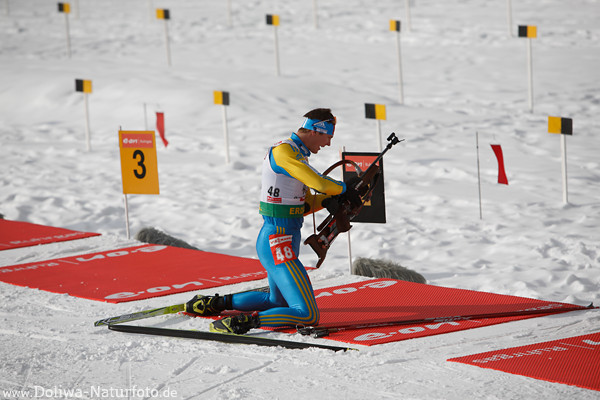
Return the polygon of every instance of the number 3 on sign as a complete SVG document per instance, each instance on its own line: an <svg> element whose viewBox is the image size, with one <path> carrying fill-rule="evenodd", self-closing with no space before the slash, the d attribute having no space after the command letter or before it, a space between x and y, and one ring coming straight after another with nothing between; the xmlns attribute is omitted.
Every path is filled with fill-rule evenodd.
<svg viewBox="0 0 600 400"><path fill-rule="evenodd" d="M272 253L275 265L277 265L296 259L296 256L292 248L292 235L286 235L281 234L277 235L269 235L269 243Z"/></svg>
<svg viewBox="0 0 600 400"><path fill-rule="evenodd" d="M119 131L119 140L123 189L123 194L159 194L159 189L157 165L156 146L155 135L153 131Z"/></svg>

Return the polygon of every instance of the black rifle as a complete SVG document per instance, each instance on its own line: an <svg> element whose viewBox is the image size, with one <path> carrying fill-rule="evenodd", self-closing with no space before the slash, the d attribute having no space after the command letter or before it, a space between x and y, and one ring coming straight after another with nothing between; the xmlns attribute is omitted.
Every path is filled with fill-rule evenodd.
<svg viewBox="0 0 600 400"><path fill-rule="evenodd" d="M351 183L351 187L357 191L361 197L361 201L360 205L354 205L347 199L341 202L337 211L335 214L330 214L317 228L318 232L308 237L303 243L310 245L317 255L319 259L315 267L319 269L325 258L328 250L332 243L339 234L347 231L351 228L350 221L359 214L364 204L369 201L373 191L377 183L380 169L379 162L390 148L405 139L400 140L396 137L395 133L391 133L387 140L389 142L385 148L363 173L357 168L359 179ZM340 164L339 163L329 168L330 169Z"/></svg>

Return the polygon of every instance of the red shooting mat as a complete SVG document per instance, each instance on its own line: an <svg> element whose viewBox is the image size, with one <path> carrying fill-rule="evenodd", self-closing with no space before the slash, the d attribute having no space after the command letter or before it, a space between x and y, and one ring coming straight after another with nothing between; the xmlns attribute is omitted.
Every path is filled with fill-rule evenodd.
<svg viewBox="0 0 600 400"><path fill-rule="evenodd" d="M379 279L317 290L315 292L321 315L320 326L334 326L432 318L461 316L538 309L556 309L566 307L579 307L575 305L512 296L458 289L387 279ZM547 314L472 320L449 320L445 322L432 322L421 324L386 326L347 330L330 334L327 338L343 342L367 345L379 344L463 330L545 315Z"/></svg>
<svg viewBox="0 0 600 400"><path fill-rule="evenodd" d="M161 245L144 245L121 249L0 268L0 281L12 284L89 299L114 303L125 302L255 280L265 278L266 272L258 260Z"/></svg>
<svg viewBox="0 0 600 400"><path fill-rule="evenodd" d="M0 219L0 250L4 250L23 247L33 246L43 244L73 240L101 235L97 233L81 232L67 229L41 225L25 222Z"/></svg>
<svg viewBox="0 0 600 400"><path fill-rule="evenodd" d="M600 333L595 333L575 337L494 351L450 359L447 361L463 363L543 380L581 387L593 390L600 391Z"/></svg>

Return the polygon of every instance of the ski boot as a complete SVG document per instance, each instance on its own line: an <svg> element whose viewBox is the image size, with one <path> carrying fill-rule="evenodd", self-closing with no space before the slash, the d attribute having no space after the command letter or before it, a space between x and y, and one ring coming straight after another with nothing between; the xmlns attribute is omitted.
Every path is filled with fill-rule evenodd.
<svg viewBox="0 0 600 400"><path fill-rule="evenodd" d="M197 295L185 304L185 312L201 316L211 316L218 315L223 311L232 308L232 295L220 296L217 294L214 296Z"/></svg>
<svg viewBox="0 0 600 400"><path fill-rule="evenodd" d="M260 321L257 313L253 314L241 314L234 316L226 317L211 323L208 329L212 332L234 334L245 334L251 329L260 327Z"/></svg>

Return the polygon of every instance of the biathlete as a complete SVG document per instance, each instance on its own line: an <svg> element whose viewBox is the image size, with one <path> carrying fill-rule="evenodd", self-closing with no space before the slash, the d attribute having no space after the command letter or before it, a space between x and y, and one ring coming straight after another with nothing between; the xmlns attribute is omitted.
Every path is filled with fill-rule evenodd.
<svg viewBox="0 0 600 400"><path fill-rule="evenodd" d="M217 315L226 310L240 310L242 314L222 318L210 324L210 331L215 332L242 334L253 328L262 326L275 327L319 324L319 312L311 283L304 267L298 258L303 217L324 208L335 208L340 201L349 200L353 203L361 201L358 193L344 183L322 175L309 165L308 157L319 152L322 147L329 146L334 135L336 120L330 109L320 108L308 112L301 127L287 139L279 142L270 147L263 161L261 193L259 212L263 217L263 224L257 239L256 248L259 259L268 274L269 292L247 292L222 296L211 296L197 295L185 305L186 312L203 316ZM313 195L308 188L314 189L319 194Z"/></svg>

